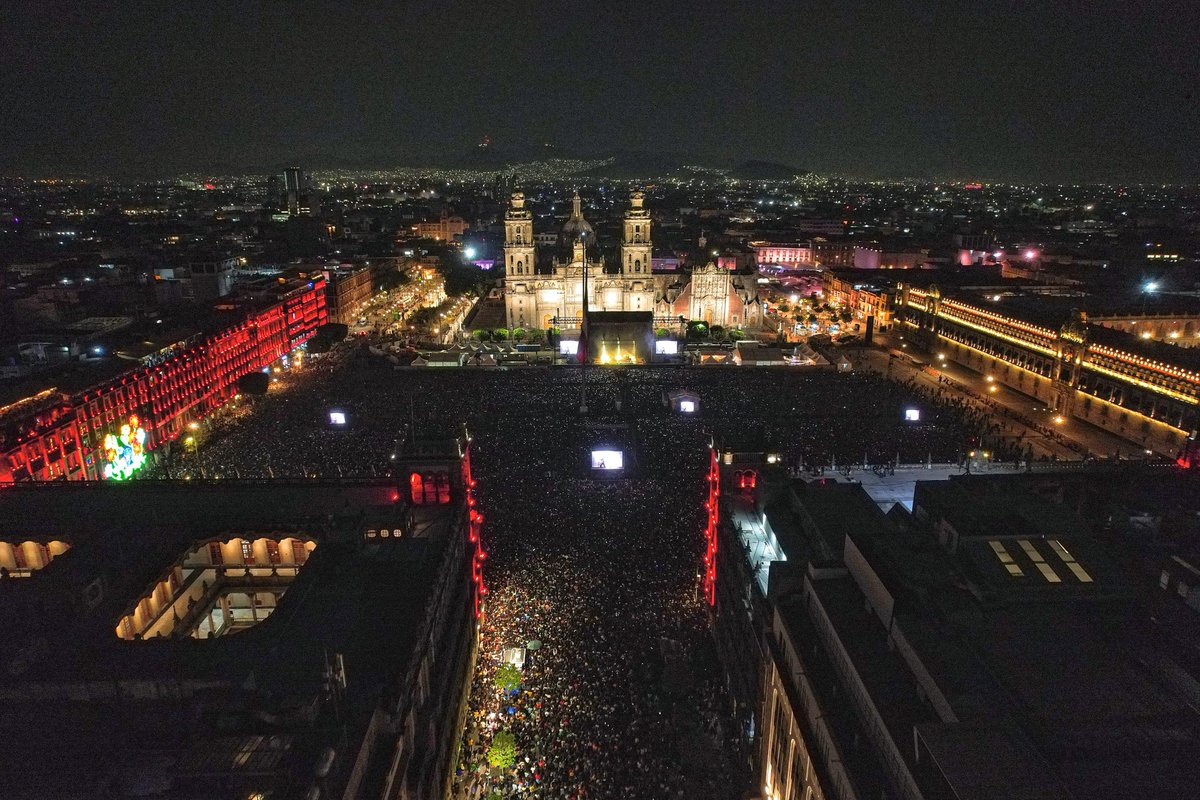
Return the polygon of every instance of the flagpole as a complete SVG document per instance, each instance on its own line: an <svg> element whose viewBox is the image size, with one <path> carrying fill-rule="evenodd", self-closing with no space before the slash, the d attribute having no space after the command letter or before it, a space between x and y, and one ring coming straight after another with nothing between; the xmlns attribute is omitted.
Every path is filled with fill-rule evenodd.
<svg viewBox="0 0 1200 800"><path fill-rule="evenodd" d="M588 269L586 253L586 231L580 231L579 235L581 244L583 276L582 281L582 310L580 340L581 350L581 393L580 414L588 414L586 387L587 375L586 370L588 358L587 324L588 314L588 302L587 285Z"/></svg>

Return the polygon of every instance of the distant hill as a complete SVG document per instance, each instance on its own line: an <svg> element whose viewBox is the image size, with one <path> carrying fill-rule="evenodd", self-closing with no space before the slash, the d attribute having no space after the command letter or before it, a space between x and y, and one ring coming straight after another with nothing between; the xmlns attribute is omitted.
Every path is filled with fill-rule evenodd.
<svg viewBox="0 0 1200 800"><path fill-rule="evenodd" d="M793 180L796 176L807 174L804 170L791 166L774 162L758 160L748 160L736 166L728 173L728 177L744 180Z"/></svg>
<svg viewBox="0 0 1200 800"><path fill-rule="evenodd" d="M700 166L698 159L684 155L667 153L662 154L639 151L625 151L621 150L597 154L596 158L603 158L607 163L584 172L584 176L623 179L652 178L707 171L712 168Z"/></svg>

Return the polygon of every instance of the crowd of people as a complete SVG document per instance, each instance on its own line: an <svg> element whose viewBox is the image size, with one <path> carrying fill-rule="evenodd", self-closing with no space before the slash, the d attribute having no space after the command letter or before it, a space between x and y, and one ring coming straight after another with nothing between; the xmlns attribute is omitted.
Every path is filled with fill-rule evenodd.
<svg viewBox="0 0 1200 800"><path fill-rule="evenodd" d="M779 451L789 462L808 464L947 461L960 457L973 424L929 390L868 375L816 371L662 367L459 370L397 369L366 351L342 349L282 378L253 408L206 424L199 446L162 461L147 475L200 478L385 476L408 427L463 421L473 435L472 460L488 555L485 627L455 781L462 795L481 798L735 798L749 786L742 755L746 732L734 729L713 653L700 581L709 442L759 445ZM528 648L519 688L506 694L492 680L503 648ZM589 450L602 446L624 450L626 470L617 478L601 477L590 469ZM515 736L516 762L500 769L488 762L488 748L500 730ZM696 415L673 414L664 402L665 390L688 389L700 399ZM329 425L330 409L345 413L345 427ZM920 408L920 422L905 421L905 409Z"/></svg>
<svg viewBox="0 0 1200 800"><path fill-rule="evenodd" d="M582 374L578 367L450 370L395 369L384 359L371 356L364 348L308 360L301 374L287 376L265 397L241 401L255 405L250 425L220 416L202 424L192 447L177 447L144 475L199 478L316 477L331 478L385 474L389 460L406 429L429 419L463 421L482 435L501 418L514 415L536 428L549 411L580 406ZM960 463L971 438L989 430L989 419L912 382L902 383L862 373L841 374L817 370L769 370L673 367L632 367L587 369L587 404L593 416L604 416L619 404L648 424L669 418L661 398L665 390L683 387L701 398L693 425L703 428L721 442L756 443L778 450L790 462L808 465ZM328 413L335 408L346 413L345 426L330 426ZM920 422L905 421L905 409L919 407Z"/></svg>

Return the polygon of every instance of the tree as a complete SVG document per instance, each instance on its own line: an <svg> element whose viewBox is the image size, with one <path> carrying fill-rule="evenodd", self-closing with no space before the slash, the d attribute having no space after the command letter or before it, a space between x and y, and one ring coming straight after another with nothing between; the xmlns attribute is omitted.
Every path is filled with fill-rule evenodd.
<svg viewBox="0 0 1200 800"><path fill-rule="evenodd" d="M545 331L539 328L532 328L527 331L527 341L532 344L540 344L544 342L546 336Z"/></svg>
<svg viewBox="0 0 1200 800"><path fill-rule="evenodd" d="M778 304L777 309L780 313L785 313L791 310L791 306L786 302L782 302Z"/></svg>
<svg viewBox="0 0 1200 800"><path fill-rule="evenodd" d="M522 342L526 340L528 333L526 329L522 328L514 328L511 333L512 340L515 342Z"/></svg>
<svg viewBox="0 0 1200 800"><path fill-rule="evenodd" d="M517 688L520 684L522 676L520 670L514 665L510 663L502 663L495 672L494 679L497 687L503 691L511 691Z"/></svg>
<svg viewBox="0 0 1200 800"><path fill-rule="evenodd" d="M512 767L516 759L516 744L514 735L506 730L496 733L487 752L487 758L492 767L499 769L507 769Z"/></svg>
<svg viewBox="0 0 1200 800"><path fill-rule="evenodd" d="M853 317L851 313L848 309L843 309L840 313L839 318L842 323L850 323Z"/></svg>
<svg viewBox="0 0 1200 800"><path fill-rule="evenodd" d="M492 333L493 340L499 342L506 341L509 337L509 333L508 329L502 328L497 328Z"/></svg>
<svg viewBox="0 0 1200 800"><path fill-rule="evenodd" d="M379 288L382 290L390 290L409 283L410 279L407 273L397 268L385 269L380 277Z"/></svg>
<svg viewBox="0 0 1200 800"><path fill-rule="evenodd" d="M687 324L687 338L690 340L699 340L709 338L709 330L708 326L705 322L698 320L693 320Z"/></svg>
<svg viewBox="0 0 1200 800"><path fill-rule="evenodd" d="M488 341L491 335L487 329L476 329L471 333L471 337L476 340L481 342Z"/></svg>

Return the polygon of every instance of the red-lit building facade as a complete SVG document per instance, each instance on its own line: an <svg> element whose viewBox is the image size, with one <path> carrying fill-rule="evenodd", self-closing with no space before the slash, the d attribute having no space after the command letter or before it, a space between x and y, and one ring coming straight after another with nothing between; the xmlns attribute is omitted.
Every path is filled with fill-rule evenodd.
<svg viewBox="0 0 1200 800"><path fill-rule="evenodd" d="M275 302L246 316L237 324L156 353L128 371L80 391L66 392L51 388L0 410L0 483L60 480L97 480L103 478L104 439L132 421L145 432L145 447L148 452L177 437L191 421L200 420L234 396L238 377L267 367L306 341L327 321L325 278L319 276L284 290Z"/></svg>

